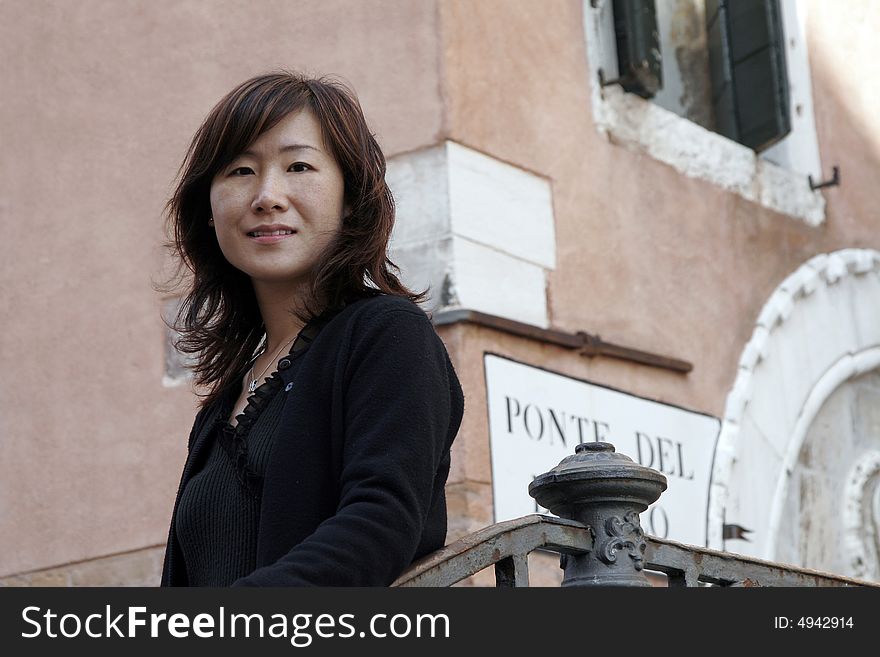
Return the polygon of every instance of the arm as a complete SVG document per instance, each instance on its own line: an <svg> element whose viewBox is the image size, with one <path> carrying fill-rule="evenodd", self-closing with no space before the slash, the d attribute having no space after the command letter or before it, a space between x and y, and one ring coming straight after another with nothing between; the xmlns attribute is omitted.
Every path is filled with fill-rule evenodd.
<svg viewBox="0 0 880 657"><path fill-rule="evenodd" d="M425 314L416 307L386 310L365 320L353 337L343 380L345 437L340 478L340 499L336 514L324 521L314 533L276 562L236 581L232 586L292 586L319 585L353 586L388 585L410 564L418 546L433 500L436 475L451 443L450 426L454 412L445 348Z"/></svg>
<svg viewBox="0 0 880 657"><path fill-rule="evenodd" d="M186 581L183 573L182 556L174 538L174 524L176 516L177 508L187 475L187 467L185 462L183 469L172 512L163 564L160 586L169 586L184 585ZM203 408L198 411L189 435L187 443L187 461L192 450L195 439L201 432L208 409Z"/></svg>

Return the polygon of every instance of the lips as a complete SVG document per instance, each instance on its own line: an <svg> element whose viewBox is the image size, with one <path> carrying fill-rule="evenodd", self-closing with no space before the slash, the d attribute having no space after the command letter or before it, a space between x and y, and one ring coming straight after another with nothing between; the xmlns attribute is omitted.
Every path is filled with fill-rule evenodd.
<svg viewBox="0 0 880 657"><path fill-rule="evenodd" d="M247 232L247 235L251 237L262 237L286 235L295 234L296 232L292 227L281 224L273 224L271 225L260 225Z"/></svg>
<svg viewBox="0 0 880 657"><path fill-rule="evenodd" d="M296 234L296 230L286 225L280 224L273 224L271 225L259 225L252 230L247 232L247 235L250 239L259 244L273 244L287 239Z"/></svg>
<svg viewBox="0 0 880 657"><path fill-rule="evenodd" d="M250 236L251 241L261 244L272 244L283 241L288 239L292 239L295 233L291 233L274 234L265 234L254 236Z"/></svg>

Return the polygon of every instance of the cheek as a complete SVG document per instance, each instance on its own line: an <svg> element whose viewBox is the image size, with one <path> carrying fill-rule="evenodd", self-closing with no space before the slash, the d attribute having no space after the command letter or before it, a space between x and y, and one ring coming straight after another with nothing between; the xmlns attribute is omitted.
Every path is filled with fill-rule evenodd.
<svg viewBox="0 0 880 657"><path fill-rule="evenodd" d="M230 191L221 187L212 187L209 197L212 215L216 219L230 212L234 207L234 196Z"/></svg>

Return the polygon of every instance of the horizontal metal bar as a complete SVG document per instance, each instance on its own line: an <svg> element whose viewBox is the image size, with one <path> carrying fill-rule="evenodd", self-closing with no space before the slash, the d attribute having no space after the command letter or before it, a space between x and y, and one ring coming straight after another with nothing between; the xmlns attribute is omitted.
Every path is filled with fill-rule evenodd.
<svg viewBox="0 0 880 657"><path fill-rule="evenodd" d="M593 548L593 539L589 529L579 523L549 516L533 514L518 519L495 524L464 537L429 555L413 565L394 582L393 586L448 587L490 566L510 557L524 558L535 549L544 548L567 554L584 554ZM517 559L520 569L519 586L527 576L522 569L522 559Z"/></svg>
<svg viewBox="0 0 880 657"><path fill-rule="evenodd" d="M670 579L670 585L682 585L681 578L685 580L687 586L695 586L700 582L715 584L723 586L760 586L764 587L797 586L871 586L880 587L878 583L863 581L786 564L777 563L740 555L683 544L646 535L647 549L645 555L646 569L667 573Z"/></svg>
<svg viewBox="0 0 880 657"><path fill-rule="evenodd" d="M603 341L601 337L581 331L569 333L553 329L548 329L498 316L467 309L458 309L438 312L433 315L433 322L437 327L459 323L468 323L489 328L517 336L578 351L582 355L588 357L602 356L615 358L681 373L687 373L693 369L693 365L686 361Z"/></svg>

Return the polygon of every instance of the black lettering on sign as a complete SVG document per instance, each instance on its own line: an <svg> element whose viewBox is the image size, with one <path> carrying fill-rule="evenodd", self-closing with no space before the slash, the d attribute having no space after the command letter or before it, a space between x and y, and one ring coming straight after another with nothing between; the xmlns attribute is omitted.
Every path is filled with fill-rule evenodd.
<svg viewBox="0 0 880 657"><path fill-rule="evenodd" d="M507 431L511 434L523 434L532 440L539 441L546 439L549 445L560 444L566 448L571 444L569 431L577 431L577 443L583 443L592 440L597 442L610 440L610 424L569 413L562 410L533 403L524 403L514 397L505 396Z"/></svg>
<svg viewBox="0 0 880 657"><path fill-rule="evenodd" d="M637 462L641 465L649 468L653 467L654 459L654 451L652 445L650 436L641 432L636 431L637 453Z"/></svg>
<svg viewBox="0 0 880 657"><path fill-rule="evenodd" d="M670 470L668 468L672 459L670 457L672 452L668 451L672 449L673 443L669 438L657 437L658 453L658 469L662 474L672 475L676 474L674 468Z"/></svg>
<svg viewBox="0 0 880 657"><path fill-rule="evenodd" d="M507 407L508 429L508 433L513 433L513 418L520 415L520 405L517 399L506 396L505 397ZM515 404L515 410L513 410L513 404Z"/></svg>
<svg viewBox="0 0 880 657"><path fill-rule="evenodd" d="M542 440L544 429L544 420L538 407L531 404L526 405L523 415L524 417L524 423L526 431L530 437L536 440ZM537 435L533 431L533 427L530 427L529 416L530 418L529 411L533 410L532 417L537 417L538 427Z"/></svg>
<svg viewBox="0 0 880 657"><path fill-rule="evenodd" d="M609 432L610 434L610 428L608 424L603 422L598 421L594 421L594 432L595 442L608 442Z"/></svg>
<svg viewBox="0 0 880 657"><path fill-rule="evenodd" d="M677 443L679 472L681 477L688 480L693 480L695 476L692 469L689 475L684 475L683 449L681 441Z"/></svg>
<svg viewBox="0 0 880 657"><path fill-rule="evenodd" d="M667 514L661 506L655 505L648 513L648 533L659 538L667 538L669 531L669 523Z"/></svg>
<svg viewBox="0 0 880 657"><path fill-rule="evenodd" d="M692 469L685 475L684 448L683 443L661 436L654 437L640 431L636 431L637 462L641 465L657 470L665 475L677 477L688 480L693 480L695 476Z"/></svg>
<svg viewBox="0 0 880 657"><path fill-rule="evenodd" d="M559 421L557 413L554 409L550 408L548 410L552 423L556 428L557 434L563 445L567 444L564 430ZM565 413L560 411L559 413L562 417L562 423L564 426L565 420ZM550 443L553 444L552 429L551 427Z"/></svg>

